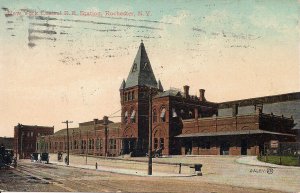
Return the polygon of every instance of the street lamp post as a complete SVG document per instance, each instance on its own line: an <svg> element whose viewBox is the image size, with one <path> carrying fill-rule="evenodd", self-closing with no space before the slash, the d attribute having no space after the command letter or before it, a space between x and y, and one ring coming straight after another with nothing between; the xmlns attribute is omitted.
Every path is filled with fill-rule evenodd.
<svg viewBox="0 0 300 193"><path fill-rule="evenodd" d="M105 116L103 118L103 124L105 128L105 157L107 157L108 151L108 127L107 129L108 122L108 118L109 117Z"/></svg>

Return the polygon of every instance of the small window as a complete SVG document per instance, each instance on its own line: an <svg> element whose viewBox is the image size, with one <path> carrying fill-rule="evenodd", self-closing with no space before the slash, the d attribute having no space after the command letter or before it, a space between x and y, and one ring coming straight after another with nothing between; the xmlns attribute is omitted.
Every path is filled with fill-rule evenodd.
<svg viewBox="0 0 300 193"><path fill-rule="evenodd" d="M136 99L135 98L134 91L132 91L132 100Z"/></svg>

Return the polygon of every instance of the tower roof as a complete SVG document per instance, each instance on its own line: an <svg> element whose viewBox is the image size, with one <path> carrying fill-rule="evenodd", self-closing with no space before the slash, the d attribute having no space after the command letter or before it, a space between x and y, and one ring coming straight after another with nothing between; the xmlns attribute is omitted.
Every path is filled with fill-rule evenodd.
<svg viewBox="0 0 300 193"><path fill-rule="evenodd" d="M137 53L130 71L127 79L125 88L127 88L139 85L141 86L144 85L153 87L157 87L157 82L151 66L150 61L147 55L143 42L141 42Z"/></svg>

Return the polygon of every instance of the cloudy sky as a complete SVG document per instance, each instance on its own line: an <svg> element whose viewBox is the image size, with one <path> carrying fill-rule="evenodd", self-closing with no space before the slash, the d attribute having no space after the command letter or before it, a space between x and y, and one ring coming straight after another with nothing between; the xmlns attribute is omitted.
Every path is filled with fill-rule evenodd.
<svg viewBox="0 0 300 193"><path fill-rule="evenodd" d="M165 1L158 0L150 1L61 1L57 0L39 1L8 1L0 0L0 35L0 136L13 136L13 127L18 123L33 125L55 126L56 131L66 126L60 123L68 118L74 122L71 126L76 127L79 123L112 114L120 109L119 88L124 77L126 79L142 38L148 53L156 78L161 80L165 90L171 87L182 89L185 84L190 85L191 94L198 94L198 89L202 88L206 89L206 99L217 102L300 91L299 67L299 1L273 0L240 1L236 0L212 1L183 0Z"/></svg>

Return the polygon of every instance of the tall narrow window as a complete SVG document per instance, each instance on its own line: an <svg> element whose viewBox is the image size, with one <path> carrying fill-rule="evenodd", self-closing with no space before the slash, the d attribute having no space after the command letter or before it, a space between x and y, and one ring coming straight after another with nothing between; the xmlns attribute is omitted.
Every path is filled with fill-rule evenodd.
<svg viewBox="0 0 300 193"><path fill-rule="evenodd" d="M134 109L133 108L131 115L131 117L130 118L132 123L135 123L136 119L136 113Z"/></svg>
<svg viewBox="0 0 300 193"><path fill-rule="evenodd" d="M163 108L162 107L160 117L162 122L165 122L166 120L166 110L167 109Z"/></svg>
<svg viewBox="0 0 300 193"><path fill-rule="evenodd" d="M125 111L124 116L124 123L127 123L128 119L128 113L129 112Z"/></svg>
<svg viewBox="0 0 300 193"><path fill-rule="evenodd" d="M175 108L172 108L172 116L173 118L177 117L177 114Z"/></svg>
<svg viewBox="0 0 300 193"><path fill-rule="evenodd" d="M132 91L132 100L136 99L135 98L134 91Z"/></svg>
<svg viewBox="0 0 300 193"><path fill-rule="evenodd" d="M155 108L153 111L153 122L157 122L157 112Z"/></svg>
<svg viewBox="0 0 300 193"><path fill-rule="evenodd" d="M154 149L157 149L158 147L158 139L156 137L154 140Z"/></svg>
<svg viewBox="0 0 300 193"><path fill-rule="evenodd" d="M160 138L160 148L163 149L164 149L164 138Z"/></svg>

